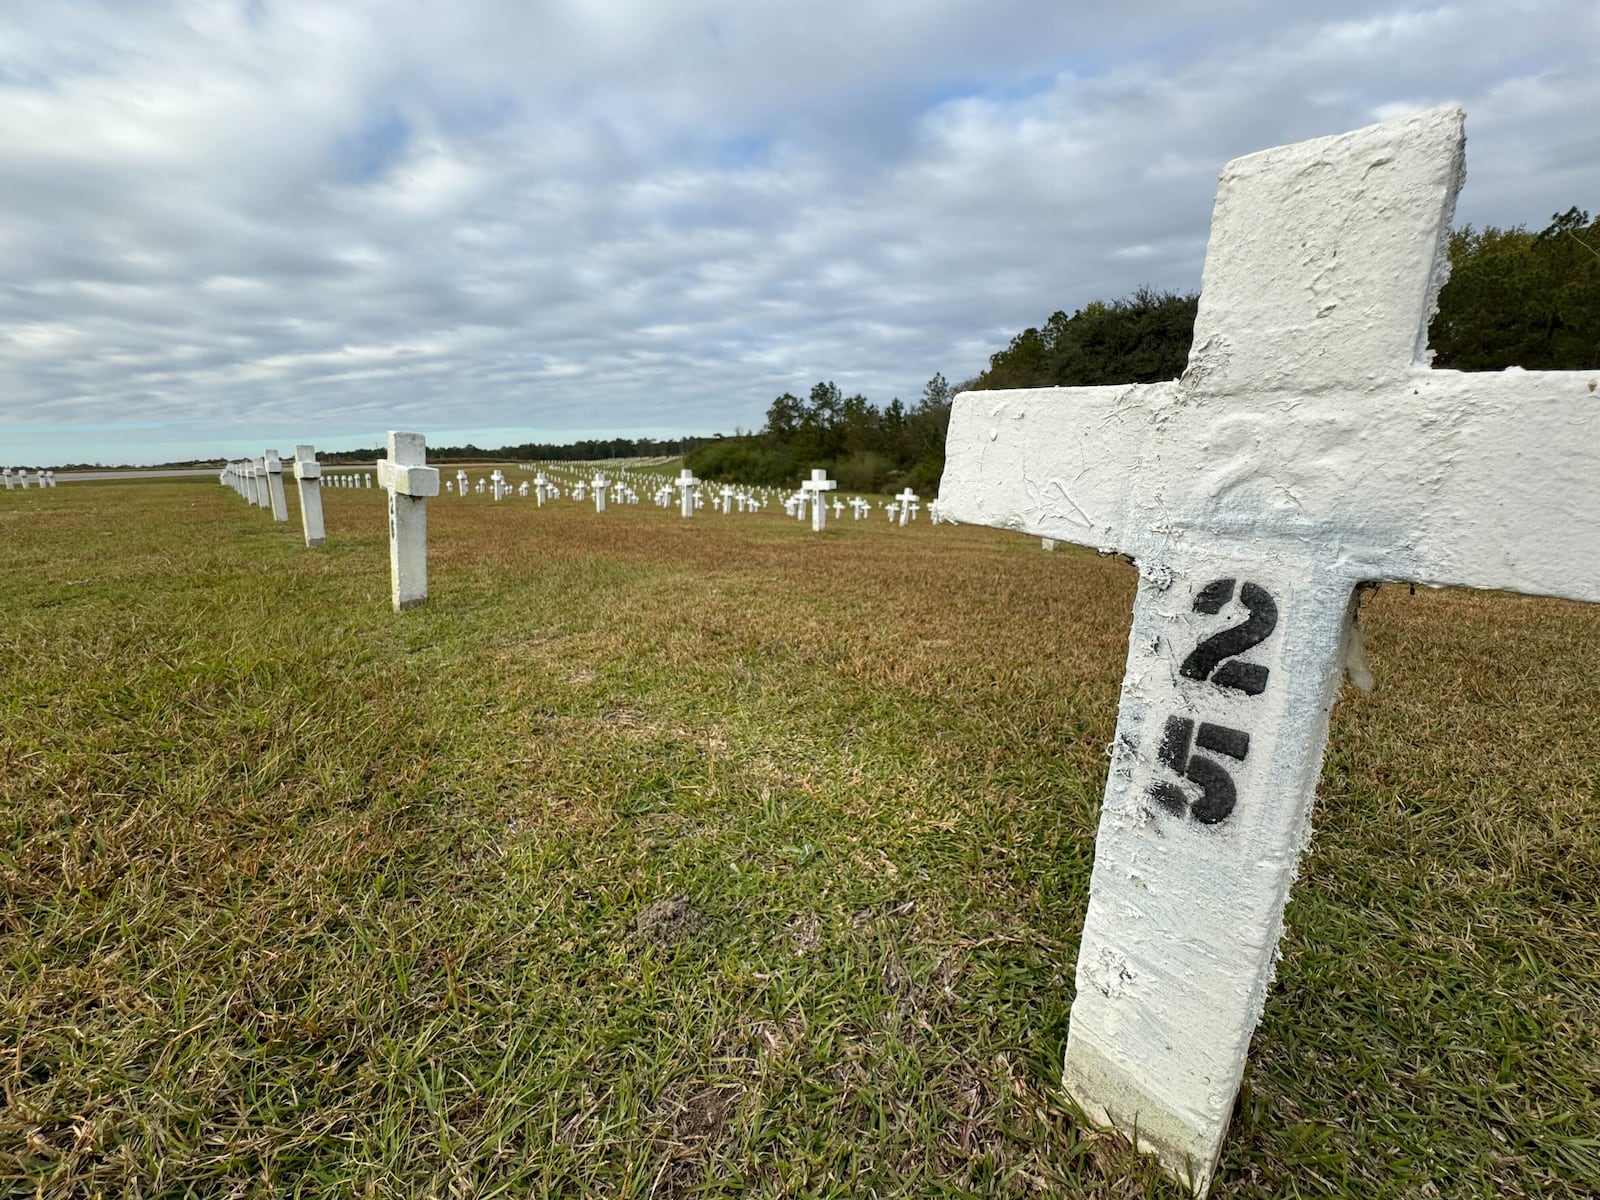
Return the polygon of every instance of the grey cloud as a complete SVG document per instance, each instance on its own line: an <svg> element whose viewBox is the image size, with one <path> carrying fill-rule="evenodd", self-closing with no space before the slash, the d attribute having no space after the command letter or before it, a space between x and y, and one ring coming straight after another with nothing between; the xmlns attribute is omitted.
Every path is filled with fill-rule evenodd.
<svg viewBox="0 0 1600 1200"><path fill-rule="evenodd" d="M1266 3L1067 6L1049 1L833 0L779 10L716 0L612 6L478 2L423 6L294 2L71 6L24 0L0 43L0 171L10 209L0 243L0 459L169 457L328 437L372 445L387 425L453 431L522 429L531 438L752 427L774 395L828 377L879 402L915 396L935 369L962 379L1025 323L1139 286L1198 287L1216 170L1237 153L1364 124L1395 109L1455 100L1468 107L1470 177L1459 220L1529 224L1600 192L1600 142L1587 115L1600 107L1600 29L1588 4L1288 5ZM8 433L8 427L95 423L163 422L142 437Z"/></svg>

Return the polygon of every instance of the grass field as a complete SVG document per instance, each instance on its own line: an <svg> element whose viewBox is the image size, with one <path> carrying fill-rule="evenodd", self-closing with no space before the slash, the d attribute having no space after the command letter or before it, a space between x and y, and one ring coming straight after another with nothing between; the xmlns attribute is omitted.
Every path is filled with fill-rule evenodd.
<svg viewBox="0 0 1600 1200"><path fill-rule="evenodd" d="M781 515L679 518L670 510L443 497L430 505L430 604L400 618L389 612L383 493L326 490L330 546L307 552L298 533L206 480L78 485L0 494L0 1196L1176 1196L1112 1138L1078 1133L1056 1087L1135 576L1128 564L989 530L844 521L820 537ZM1379 691L1346 694L1335 714L1312 846L1288 913L1289 932L1213 1196L1575 1197L1600 1193L1600 606L1387 586L1362 614Z"/></svg>

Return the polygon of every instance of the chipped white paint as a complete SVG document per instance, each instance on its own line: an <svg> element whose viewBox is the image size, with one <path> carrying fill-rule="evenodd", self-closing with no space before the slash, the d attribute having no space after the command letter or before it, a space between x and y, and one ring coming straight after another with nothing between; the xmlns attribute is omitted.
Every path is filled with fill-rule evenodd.
<svg viewBox="0 0 1600 1200"><path fill-rule="evenodd" d="M305 544L309 549L325 545L325 531L320 493L321 470L312 445L301 444L295 446L294 475L297 482Z"/></svg>
<svg viewBox="0 0 1600 1200"><path fill-rule="evenodd" d="M828 478L826 470L818 468L812 470L810 479L803 482L801 486L811 503L811 523L813 532L821 532L825 531L827 510L826 493L837 488L837 482Z"/></svg>
<svg viewBox="0 0 1600 1200"><path fill-rule="evenodd" d="M1340 136L1265 151L1229 163L1221 174L1190 363L1181 380L1163 384L963 394L954 403L940 503L948 517L1121 552L1138 561L1140 576L1111 768L1107 779L1066 1053L1065 1086L1092 1117L1125 1131L1199 1192L1208 1188L1270 978L1286 900L1304 845L1333 702L1350 640L1353 589L1364 581L1413 581L1600 601L1600 412L1579 373L1462 374L1429 369L1426 341L1462 168L1462 115L1443 108ZM1233 647L1209 640L1231 628Z"/></svg>
<svg viewBox="0 0 1600 1200"><path fill-rule="evenodd" d="M288 517L283 478L283 464L277 450L273 447L265 451L264 460L269 502L274 521L279 522L287 522Z"/></svg>
<svg viewBox="0 0 1600 1200"><path fill-rule="evenodd" d="M439 471L425 465L425 438L419 433L390 431L387 436L388 458L376 463L379 485L388 490L392 600L394 611L399 612L423 603L427 597L426 512L427 498L439 495Z"/></svg>

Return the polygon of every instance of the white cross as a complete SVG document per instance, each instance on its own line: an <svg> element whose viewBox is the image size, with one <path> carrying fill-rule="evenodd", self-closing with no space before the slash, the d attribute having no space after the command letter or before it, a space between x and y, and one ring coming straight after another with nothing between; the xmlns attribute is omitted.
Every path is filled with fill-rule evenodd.
<svg viewBox="0 0 1600 1200"><path fill-rule="evenodd" d="M860 496L856 496L850 501L850 505L853 511L854 519L859 521L871 508L871 503Z"/></svg>
<svg viewBox="0 0 1600 1200"><path fill-rule="evenodd" d="M542 470L536 474L534 482L535 486L534 491L537 506L542 506L546 498L546 494L549 486L549 481Z"/></svg>
<svg viewBox="0 0 1600 1200"><path fill-rule="evenodd" d="M690 469L684 468L674 486L681 491L681 515L685 518L692 517L694 505L695 489L701 481L694 478Z"/></svg>
<svg viewBox="0 0 1600 1200"><path fill-rule="evenodd" d="M826 470L818 468L812 470L810 479L801 483L802 492L808 495L811 501L812 527L813 532L823 532L826 524L826 492L837 488L837 482L828 478Z"/></svg>
<svg viewBox="0 0 1600 1200"><path fill-rule="evenodd" d="M388 491L392 601L395 612L399 612L423 603L427 599L426 524L426 499L439 495L439 470L425 466L425 438L419 433L390 431L387 436L388 457L376 463L379 485Z"/></svg>
<svg viewBox="0 0 1600 1200"><path fill-rule="evenodd" d="M731 510L731 505L734 495L734 490L731 486L725 484L720 493L721 499L721 511L724 515L728 515ZM742 512L742 500L740 506Z"/></svg>
<svg viewBox="0 0 1600 1200"><path fill-rule="evenodd" d="M14 481L13 470L7 466L0 472L3 476L6 490L12 490L14 486Z"/></svg>
<svg viewBox="0 0 1600 1200"><path fill-rule="evenodd" d="M899 494L893 498L899 502L899 510L898 525L905 526L909 518L912 507L920 498L908 486Z"/></svg>
<svg viewBox="0 0 1600 1200"><path fill-rule="evenodd" d="M321 471L312 445L302 444L295 447L294 456L294 475L297 482L305 543L308 548L320 547L325 544L325 531L320 492Z"/></svg>
<svg viewBox="0 0 1600 1200"><path fill-rule="evenodd" d="M606 508L607 491L610 481L601 473L596 473L591 481L592 492L597 512L604 512Z"/></svg>
<svg viewBox="0 0 1600 1200"><path fill-rule="evenodd" d="M1199 1192L1209 1185L1273 966L1286 898L1297 869L1346 648L1353 644L1352 592L1362 581L1404 581L1600 600L1600 442L1573 433L1594 411L1589 372L1465 374L1428 368L1426 342L1463 168L1462 113L1441 109L1353 133L1265 151L1228 163L1220 179L1189 368L1173 383L964 394L954 402L941 497L949 517L1126 553L1139 563L1140 577L1112 761L1102 810L1065 1061L1065 1086L1089 1115L1130 1133Z"/></svg>

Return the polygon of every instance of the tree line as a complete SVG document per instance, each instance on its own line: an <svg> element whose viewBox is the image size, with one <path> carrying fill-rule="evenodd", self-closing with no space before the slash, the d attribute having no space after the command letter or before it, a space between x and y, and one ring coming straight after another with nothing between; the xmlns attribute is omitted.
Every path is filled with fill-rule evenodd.
<svg viewBox="0 0 1600 1200"><path fill-rule="evenodd" d="M428 446L427 453L428 463L500 460L576 461L644 457L674 457L687 453L707 439L696 437L683 437L675 439L619 438L585 439L569 443L540 443L530 442L493 448L482 448L470 443L460 446ZM387 448L318 451L319 461L335 465L370 465L376 460L387 456Z"/></svg>

